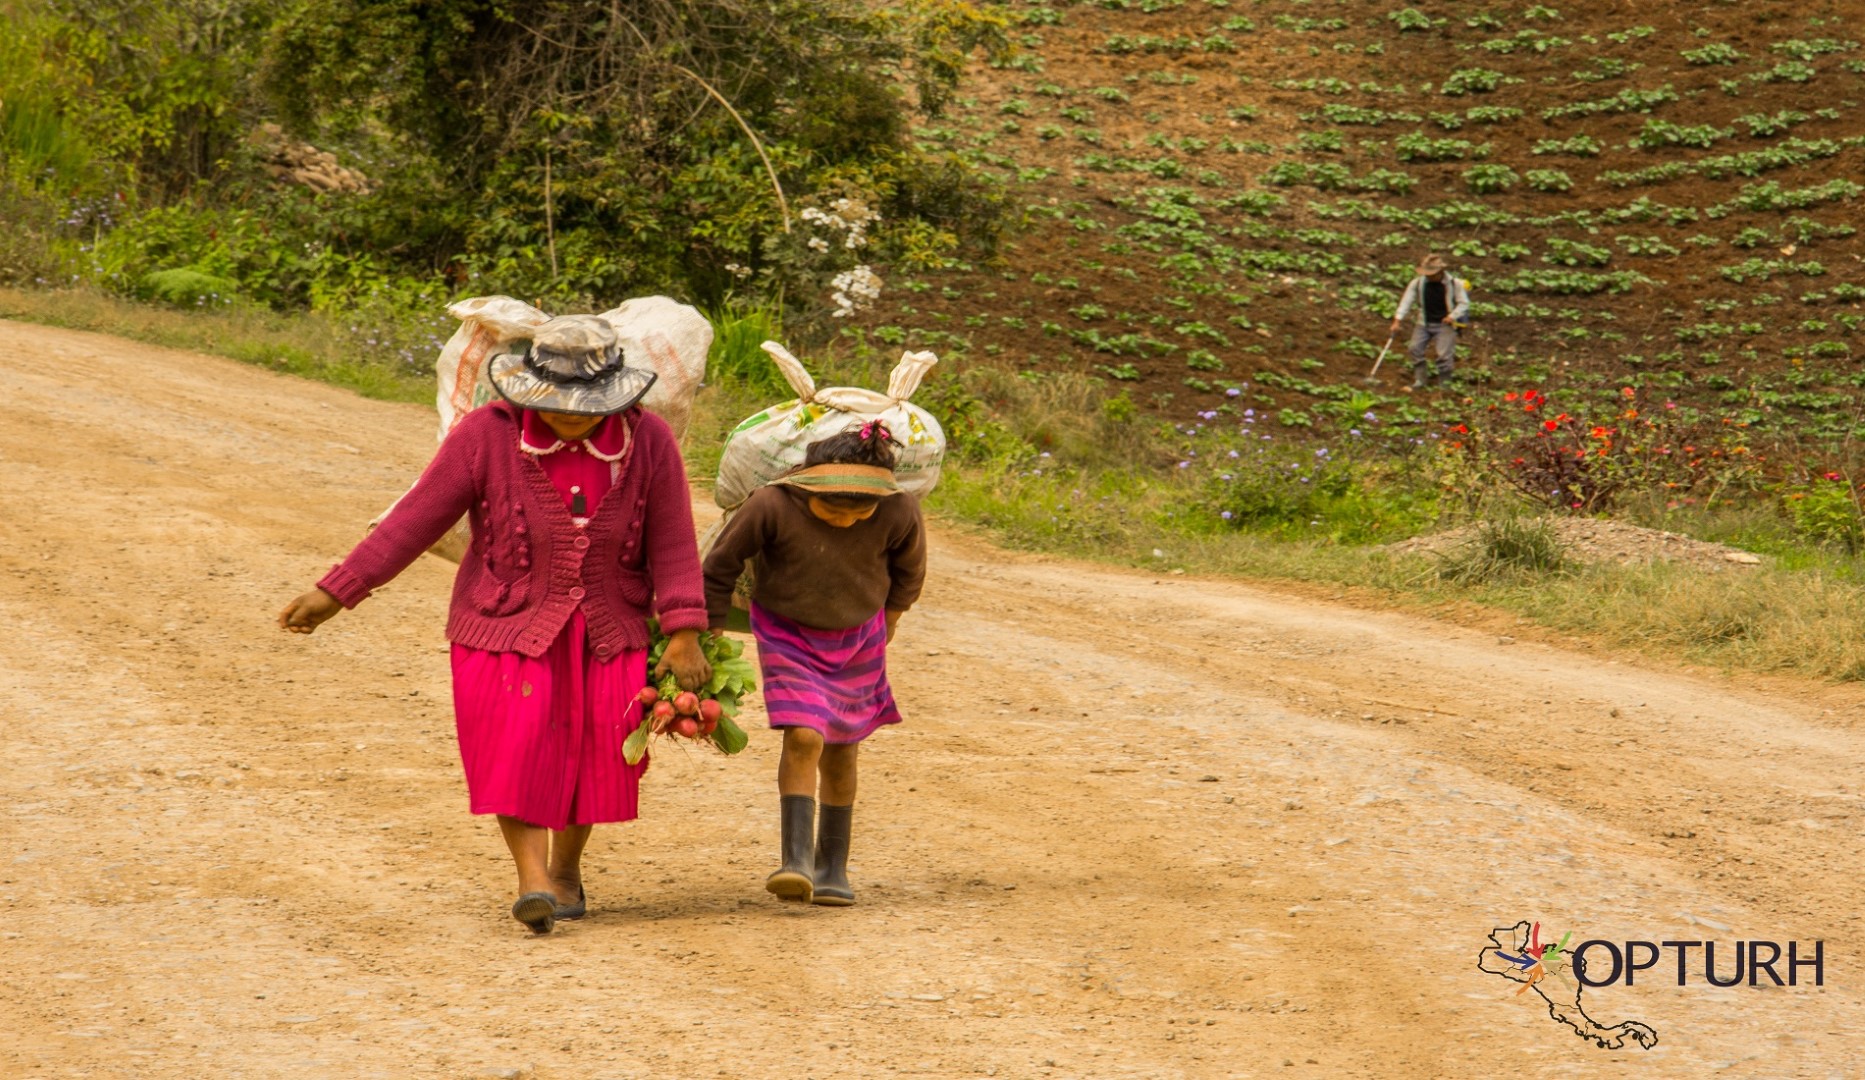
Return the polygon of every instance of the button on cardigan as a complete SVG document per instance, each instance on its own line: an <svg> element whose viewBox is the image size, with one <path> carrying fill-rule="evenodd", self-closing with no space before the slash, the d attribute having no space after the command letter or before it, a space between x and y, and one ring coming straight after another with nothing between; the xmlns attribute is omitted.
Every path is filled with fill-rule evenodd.
<svg viewBox="0 0 1865 1080"><path fill-rule="evenodd" d="M416 484L379 526L317 584L349 609L400 573L465 514L473 537L455 579L447 629L450 641L472 648L538 657L545 653L579 607L585 614L591 651L600 659L649 646L647 616L657 613L664 633L707 628L704 592L685 471L672 430L657 416L634 408L627 416L635 432L621 476L580 529L538 461L520 449L522 412L505 401L476 408L455 427Z"/></svg>

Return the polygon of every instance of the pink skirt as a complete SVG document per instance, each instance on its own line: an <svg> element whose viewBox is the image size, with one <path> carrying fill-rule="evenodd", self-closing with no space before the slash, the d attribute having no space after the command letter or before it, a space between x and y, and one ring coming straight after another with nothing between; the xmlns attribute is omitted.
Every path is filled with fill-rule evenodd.
<svg viewBox="0 0 1865 1080"><path fill-rule="evenodd" d="M882 727L902 720L886 673L886 613L878 612L864 624L843 630L825 630L808 627L753 604L749 617L758 647L762 679L760 686L771 728L807 727L821 734L828 745L857 744Z"/></svg>
<svg viewBox="0 0 1865 1080"><path fill-rule="evenodd" d="M646 651L631 651L604 662L588 654L586 622L579 610L542 658L454 646L451 655L457 732L472 813L505 815L556 831L574 825L629 821L638 817L639 782L648 759L632 767L624 762L622 744L643 718L637 695L646 684Z"/></svg>

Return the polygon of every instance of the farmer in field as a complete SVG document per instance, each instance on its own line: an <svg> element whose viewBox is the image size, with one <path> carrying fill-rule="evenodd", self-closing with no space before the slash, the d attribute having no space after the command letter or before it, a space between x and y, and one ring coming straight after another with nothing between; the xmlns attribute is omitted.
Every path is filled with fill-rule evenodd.
<svg viewBox="0 0 1865 1080"><path fill-rule="evenodd" d="M902 720L887 678L885 653L899 620L919 597L926 563L925 536L917 500L900 492L894 477L894 439L879 420L809 444L803 465L750 495L720 534L705 562L707 606L713 628L725 627L735 586L748 561L757 560L750 618L759 650L765 703L771 727L784 731L779 777L782 866L767 879L766 889L784 900L843 907L855 903L847 872L859 744L876 730ZM820 791L820 826L815 820Z"/></svg>
<svg viewBox="0 0 1865 1080"><path fill-rule="evenodd" d="M345 560L279 615L281 628L305 634L394 578L465 514L472 538L456 577L448 622L458 738L473 813L496 815L519 877L512 916L540 934L587 911L579 861L593 824L636 819L642 763L629 766L621 744L644 717L636 697L646 684L650 611L671 638L657 675L671 670L683 687L698 688L711 676L697 637L708 621L684 464L668 425L636 405L655 380L654 372L626 365L613 328L594 316L555 317L537 329L528 347L490 360L490 382L504 399L471 412L452 430L415 486Z"/></svg>
<svg viewBox="0 0 1865 1080"><path fill-rule="evenodd" d="M1408 313L1416 309L1418 318L1409 343L1414 375L1411 390L1426 389L1431 371L1429 354L1436 353L1436 381L1447 385L1452 381L1458 333L1468 314L1469 298L1464 285L1446 271L1446 262L1433 253L1425 257L1417 267L1417 274L1404 291L1391 324L1391 334L1398 334Z"/></svg>

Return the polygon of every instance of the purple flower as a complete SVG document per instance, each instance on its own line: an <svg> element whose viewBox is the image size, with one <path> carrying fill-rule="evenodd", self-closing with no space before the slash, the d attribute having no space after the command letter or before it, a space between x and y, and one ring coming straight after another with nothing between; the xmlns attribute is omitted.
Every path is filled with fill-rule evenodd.
<svg viewBox="0 0 1865 1080"><path fill-rule="evenodd" d="M1228 457L1235 459L1239 457L1239 452L1235 450L1228 451Z"/></svg>
<svg viewBox="0 0 1865 1080"><path fill-rule="evenodd" d="M1365 414L1364 412L1362 419L1371 422L1377 422L1377 418L1375 414L1372 410L1368 410Z"/></svg>
<svg viewBox="0 0 1865 1080"><path fill-rule="evenodd" d="M1229 481L1233 480L1233 474L1226 473L1221 475L1221 479L1225 481Z"/></svg>
<svg viewBox="0 0 1865 1080"><path fill-rule="evenodd" d="M1226 397L1237 397L1241 395L1241 390L1237 388L1231 388L1226 391Z"/></svg>
<svg viewBox="0 0 1865 1080"><path fill-rule="evenodd" d="M1356 428L1352 428L1354 429L1350 429L1350 435L1358 437L1362 434L1360 430Z"/></svg>
<svg viewBox="0 0 1865 1080"><path fill-rule="evenodd" d="M1178 467L1182 469L1188 467L1190 463L1189 461L1183 461L1183 460L1178 463Z"/></svg>
<svg viewBox="0 0 1865 1080"><path fill-rule="evenodd" d="M1224 520L1228 521L1232 519L1233 515L1231 511L1223 511L1220 516Z"/></svg>

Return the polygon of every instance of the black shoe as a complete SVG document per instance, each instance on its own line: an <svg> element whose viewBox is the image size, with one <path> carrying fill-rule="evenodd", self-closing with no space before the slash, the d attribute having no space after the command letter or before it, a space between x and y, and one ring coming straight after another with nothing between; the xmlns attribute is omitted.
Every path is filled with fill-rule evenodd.
<svg viewBox="0 0 1865 1080"><path fill-rule="evenodd" d="M558 920L574 920L584 918L587 912L586 897L583 887L579 885L578 899L573 904L565 905L556 905L553 912L554 918Z"/></svg>
<svg viewBox="0 0 1865 1080"><path fill-rule="evenodd" d="M512 916L529 927L535 935L549 934L553 928L556 900L553 893L545 891L528 893L520 896L511 909Z"/></svg>
<svg viewBox="0 0 1865 1080"><path fill-rule="evenodd" d="M856 902L848 881L846 870L851 828L852 806L832 806L824 803L820 808L820 821L817 834L814 867L814 891L812 903L824 906L850 906Z"/></svg>
<svg viewBox="0 0 1865 1080"><path fill-rule="evenodd" d="M786 901L811 903L814 890L812 858L814 820L816 811L816 800L809 796L783 795L781 799L782 865L766 881L766 890Z"/></svg>

